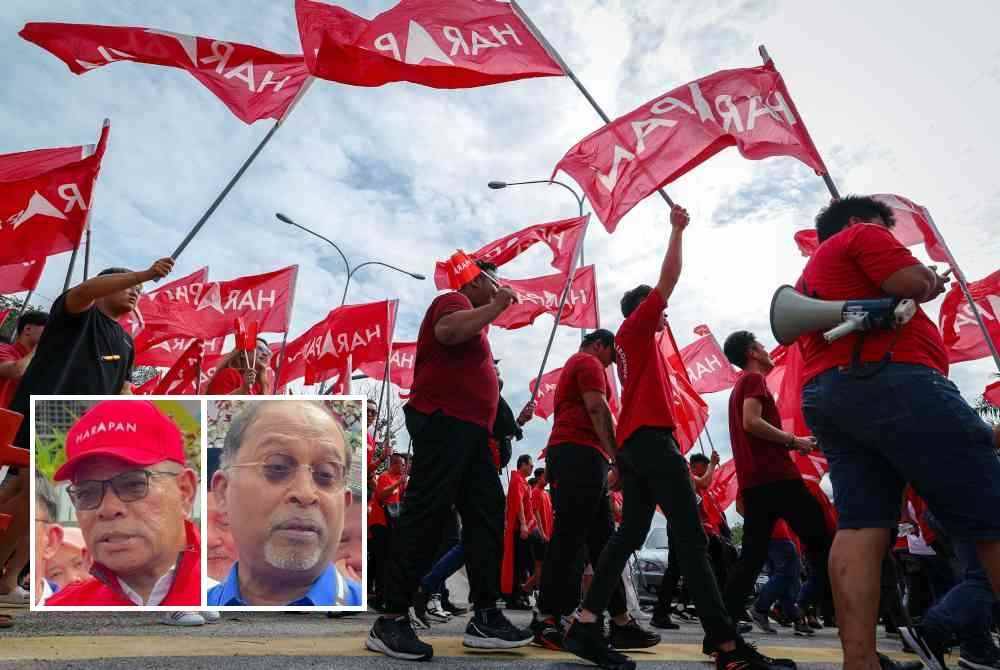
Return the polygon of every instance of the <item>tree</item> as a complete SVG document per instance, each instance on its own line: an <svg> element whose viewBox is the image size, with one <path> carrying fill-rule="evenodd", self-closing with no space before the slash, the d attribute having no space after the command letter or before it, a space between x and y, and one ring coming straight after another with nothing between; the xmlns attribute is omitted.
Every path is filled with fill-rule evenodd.
<svg viewBox="0 0 1000 670"><path fill-rule="evenodd" d="M742 522L738 522L731 529L731 540L734 546L738 548L742 546L742 542L744 531L744 526Z"/></svg>
<svg viewBox="0 0 1000 670"><path fill-rule="evenodd" d="M16 322L18 317L22 312L22 307L24 307L24 298L17 298L7 295L0 295L0 311L7 310L11 312L0 326L0 342L12 342L15 336ZM49 307L43 307L33 303L28 305L26 311L36 310L41 311L47 311Z"/></svg>

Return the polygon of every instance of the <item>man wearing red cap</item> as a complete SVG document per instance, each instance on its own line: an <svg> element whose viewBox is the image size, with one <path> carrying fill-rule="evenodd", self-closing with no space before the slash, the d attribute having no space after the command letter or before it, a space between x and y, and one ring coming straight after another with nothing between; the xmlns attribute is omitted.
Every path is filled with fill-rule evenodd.
<svg viewBox="0 0 1000 670"><path fill-rule="evenodd" d="M197 475L186 466L182 436L176 425L151 402L115 400L97 403L73 425L66 437L66 463L55 472L55 481L71 481L68 492L74 506L83 536L95 562L90 570L94 578L59 591L45 603L52 606L199 606L201 601L200 544L198 529L190 520L197 489Z"/></svg>

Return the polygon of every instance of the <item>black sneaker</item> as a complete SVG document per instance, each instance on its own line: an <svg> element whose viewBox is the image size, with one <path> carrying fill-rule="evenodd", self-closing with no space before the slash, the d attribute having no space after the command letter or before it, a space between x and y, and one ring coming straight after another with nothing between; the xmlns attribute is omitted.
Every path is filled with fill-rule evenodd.
<svg viewBox="0 0 1000 670"><path fill-rule="evenodd" d="M796 636L812 637L816 634L814 630L806 621L804 617L794 623L794 632Z"/></svg>
<svg viewBox="0 0 1000 670"><path fill-rule="evenodd" d="M948 670L943 657L947 646L944 642L922 627L918 626L913 628L900 626L899 631L904 641L919 657L928 670Z"/></svg>
<svg viewBox="0 0 1000 670"><path fill-rule="evenodd" d="M968 670L996 670L1000 669L1000 653L994 648L991 653L978 654L962 649L959 662L959 666Z"/></svg>
<svg viewBox="0 0 1000 670"><path fill-rule="evenodd" d="M760 656L759 654L751 653L746 647L737 646L737 648L729 652L719 651L715 659L717 670L773 670L774 666L765 661L766 657Z"/></svg>
<svg viewBox="0 0 1000 670"><path fill-rule="evenodd" d="M768 613L760 611L753 606L750 610L750 615L754 623L755 623L760 627L763 632L770 634L776 634L777 630L771 625L769 618Z"/></svg>
<svg viewBox="0 0 1000 670"><path fill-rule="evenodd" d="M736 625L736 627L738 634L743 635L753 632L753 628L752 624L740 621Z"/></svg>
<svg viewBox="0 0 1000 670"><path fill-rule="evenodd" d="M375 622L371 629L365 645L367 649L398 659L419 661L430 660L433 656L433 647L419 640L415 633L407 616L392 617L381 616Z"/></svg>
<svg viewBox="0 0 1000 670"><path fill-rule="evenodd" d="M450 596L446 593L442 598L441 603L442 609L454 616L457 616L467 614L470 610L470 608L466 606L460 606L455 604L450 601Z"/></svg>
<svg viewBox="0 0 1000 670"><path fill-rule="evenodd" d="M650 625L656 628L668 630L676 630L681 629L679 625L673 621L669 612L657 610L655 611L651 620Z"/></svg>
<svg viewBox="0 0 1000 670"><path fill-rule="evenodd" d="M531 629L534 635L533 642L536 645L554 651L564 651L562 630L556 617L551 617L539 618L536 613L531 622Z"/></svg>
<svg viewBox="0 0 1000 670"><path fill-rule="evenodd" d="M755 663L784 668L796 669L797 665L795 661L789 658L773 658L760 653L755 644L738 639L736 651L747 657L754 659Z"/></svg>
<svg viewBox="0 0 1000 670"><path fill-rule="evenodd" d="M612 620L610 626L610 642L612 647L619 650L644 649L658 645L662 639L660 635L644 628L634 619L630 619L627 625L618 625Z"/></svg>
<svg viewBox="0 0 1000 670"><path fill-rule="evenodd" d="M499 609L477 610L473 617L468 623L463 640L463 646L479 649L512 649L528 645L532 643L534 636L530 630L518 628L511 623Z"/></svg>
<svg viewBox="0 0 1000 670"><path fill-rule="evenodd" d="M636 666L635 662L611 647L604 637L601 629L597 623L583 623L579 621L574 621L564 636L564 644L565 650L606 670L635 670Z"/></svg>

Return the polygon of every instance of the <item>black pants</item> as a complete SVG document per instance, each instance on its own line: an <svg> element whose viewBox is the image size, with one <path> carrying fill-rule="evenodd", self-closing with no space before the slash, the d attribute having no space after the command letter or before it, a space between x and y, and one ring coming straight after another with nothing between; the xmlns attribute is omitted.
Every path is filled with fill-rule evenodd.
<svg viewBox="0 0 1000 670"><path fill-rule="evenodd" d="M552 488L554 526L543 565L538 608L541 613L560 616L571 614L579 604L580 588L585 561L581 556L583 552L592 557L600 556L613 532L614 526L607 488L608 463L593 447L573 444L560 444L549 447L546 457L546 474ZM614 617L625 613L627 608L620 567L612 588L608 608Z"/></svg>
<svg viewBox="0 0 1000 670"><path fill-rule="evenodd" d="M642 545L649 530L656 506L660 506L673 529L674 542L669 549L671 553L676 553L681 572L686 581L706 635L706 644L711 647L737 639L736 630L726 612L707 554L707 539L701 524L696 500L687 464L670 430L655 428L641 428L625 441L618 458L623 484L623 521L604 549L596 566L594 579L584 605L591 612L600 612L605 608L613 591L620 582L620 576L629 556Z"/></svg>
<svg viewBox="0 0 1000 670"><path fill-rule="evenodd" d="M488 434L485 428L449 417L440 412L428 416L406 410L407 429L413 441L413 462L397 528L393 537L386 572L386 610L391 613L405 613L410 605L419 581L431 568L453 505L457 508L462 520L462 536L470 585L470 599L476 610L495 607L499 594L500 558L503 552L504 496L488 444Z"/></svg>
<svg viewBox="0 0 1000 670"><path fill-rule="evenodd" d="M725 600L730 616L737 617L743 612L756 580L767 559L773 525L780 519L784 519L808 551L807 555L811 565L817 571L825 592L829 591L827 567L831 538L826 529L825 520L820 504L808 491L801 479L782 481L753 487L742 491L744 506L744 535L740 559L733 568L726 586Z"/></svg>
<svg viewBox="0 0 1000 670"><path fill-rule="evenodd" d="M384 574L389 542L389 529L383 525L375 525L370 528L370 536L368 546L368 591L377 603L383 603L385 594L384 585Z"/></svg>
<svg viewBox="0 0 1000 670"><path fill-rule="evenodd" d="M668 615L671 611L672 597L680 578L680 569L676 553L670 549L676 545L668 523L668 561L657 596L656 612ZM729 570L734 562L731 556L735 550L718 535L707 535L708 543L707 548L709 559L717 584L725 584Z"/></svg>

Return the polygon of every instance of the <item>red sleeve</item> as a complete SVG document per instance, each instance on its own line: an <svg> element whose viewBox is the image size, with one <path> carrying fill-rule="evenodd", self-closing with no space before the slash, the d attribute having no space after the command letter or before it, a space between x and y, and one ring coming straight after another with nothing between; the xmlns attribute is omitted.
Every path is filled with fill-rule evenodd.
<svg viewBox="0 0 1000 670"><path fill-rule="evenodd" d="M0 362L7 362L19 360L20 356L15 345L0 345Z"/></svg>
<svg viewBox="0 0 1000 670"><path fill-rule="evenodd" d="M746 375L743 387L743 398L765 398L770 394L766 384L765 378L761 375L756 373Z"/></svg>
<svg viewBox="0 0 1000 670"><path fill-rule="evenodd" d="M630 316L626 319L621 328L625 333L627 337L648 338L654 336L659 325L660 316L666 308L666 302L658 291L654 288Z"/></svg>
<svg viewBox="0 0 1000 670"><path fill-rule="evenodd" d="M465 310L472 309L472 303L463 295L456 292L452 292L442 296L437 300L432 313L432 322L436 324L443 317L456 312Z"/></svg>
<svg viewBox="0 0 1000 670"><path fill-rule="evenodd" d="M376 495L386 490L391 486L393 482L387 481L390 477L389 472L385 472L380 475L376 481Z"/></svg>
<svg viewBox="0 0 1000 670"><path fill-rule="evenodd" d="M586 355L578 359L573 371L575 383L581 395L586 392L590 392L597 391L606 394L606 382L605 371L599 360L590 355Z"/></svg>
<svg viewBox="0 0 1000 670"><path fill-rule="evenodd" d="M887 228L877 224L858 224L848 243L847 254L870 281L879 286L893 274L902 269L921 264L910 251L897 240Z"/></svg>

